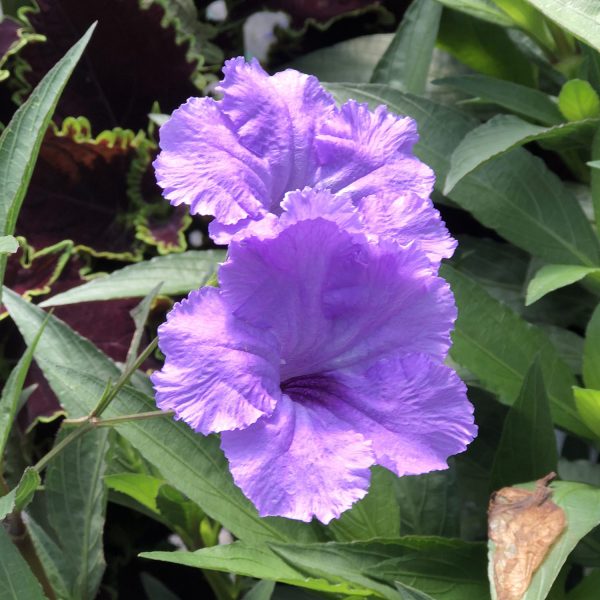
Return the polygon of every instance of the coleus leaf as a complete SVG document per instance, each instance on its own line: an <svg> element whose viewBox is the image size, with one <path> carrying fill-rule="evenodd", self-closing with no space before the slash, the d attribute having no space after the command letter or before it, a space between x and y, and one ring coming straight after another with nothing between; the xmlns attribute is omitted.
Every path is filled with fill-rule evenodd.
<svg viewBox="0 0 600 600"><path fill-rule="evenodd" d="M66 118L60 130L51 126L46 134L34 172L17 224L17 233L25 237L30 245L38 250L67 239L72 240L76 250L82 250L93 255L124 260L137 260L141 254L135 243L133 208L128 197L127 180L129 171L143 137L142 133L135 135L132 131L117 129L103 132L95 138L91 136L90 123L84 118Z"/></svg>
<svg viewBox="0 0 600 600"><path fill-rule="evenodd" d="M184 251L187 247L184 233L193 221L186 206L174 207L164 200L161 191L156 182L152 163L158 152L158 146L153 142L149 140L143 144L137 157L133 162L129 178L129 197L138 204L138 212L135 218L135 229L137 238L152 246L156 246L160 254L165 254Z"/></svg>
<svg viewBox="0 0 600 600"><path fill-rule="evenodd" d="M8 258L5 276L5 285L17 293L26 298L48 293L51 285L60 275L71 253L72 244L67 241L46 248L36 253L29 247L19 247L17 251ZM0 319L7 315L6 309L0 304Z"/></svg>
<svg viewBox="0 0 600 600"><path fill-rule="evenodd" d="M8 58L18 52L30 41L42 41L41 36L27 32L21 24L14 20L9 18L2 19L0 15L0 82L9 76L9 71L3 68Z"/></svg>
<svg viewBox="0 0 600 600"><path fill-rule="evenodd" d="M197 77L202 60L191 51L188 38L177 30L177 20L169 19L161 3L131 0L37 0L37 7L25 15L33 31L46 37L46 43L29 45L19 54L30 68L22 70L20 77L24 86L22 92L27 93L91 23L97 20L98 24L94 37L63 95L55 115L58 119L73 115L85 115L99 131L120 126L136 130L145 126L153 104L157 101L163 111L170 112L190 96L197 95L198 91L192 81Z"/></svg>

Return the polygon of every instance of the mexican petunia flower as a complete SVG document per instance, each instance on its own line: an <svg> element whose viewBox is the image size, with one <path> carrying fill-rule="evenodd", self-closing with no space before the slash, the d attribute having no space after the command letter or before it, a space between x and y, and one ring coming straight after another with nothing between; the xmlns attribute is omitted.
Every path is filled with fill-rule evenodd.
<svg viewBox="0 0 600 600"><path fill-rule="evenodd" d="M477 432L464 385L453 370L443 364L450 345L450 332L457 314L451 291L417 244L399 245L384 239L370 239L350 198L342 198L323 191L306 190L288 195L277 224L231 242L228 258L219 271L219 288L208 287L193 292L174 307L159 330L159 345L166 357L164 367L152 376L159 408L172 411L200 434L221 433L221 443L234 480L263 516L275 515L308 521L314 517L327 524L367 493L372 465L379 464L402 476L446 468L448 456L464 451Z"/></svg>
<svg viewBox="0 0 600 600"><path fill-rule="evenodd" d="M393 230L395 239L403 243L423 240L428 257L435 263L452 255L455 245L429 197L434 183L434 172L414 156L413 147L418 139L415 120L398 116L381 106L372 111L364 104L351 100L339 107L314 77L289 69L269 77L256 61L247 64L242 57L225 63L224 79L219 88L223 99L189 98L160 129L160 154L154 163L157 179L165 197L174 205L188 204L192 214L214 215L209 231L216 243L226 243L250 225L270 215L280 215L287 194L307 187L322 189L348 197L364 216L374 236Z"/></svg>

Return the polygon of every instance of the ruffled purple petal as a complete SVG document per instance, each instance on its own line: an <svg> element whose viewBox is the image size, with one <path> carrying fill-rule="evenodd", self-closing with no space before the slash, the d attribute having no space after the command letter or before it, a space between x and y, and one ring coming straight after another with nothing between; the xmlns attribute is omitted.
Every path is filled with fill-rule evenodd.
<svg viewBox="0 0 600 600"><path fill-rule="evenodd" d="M175 205L189 204L191 213L213 215L224 224L232 224L249 216L256 218L268 211L271 182L271 173L265 160L239 143L238 134L230 120L222 112L218 103L209 98L190 98L186 104L182 105L160 129L160 141L161 151L154 163L158 183L164 190L163 195Z"/></svg>
<svg viewBox="0 0 600 600"><path fill-rule="evenodd" d="M451 257L457 245L456 241L450 234L430 199L421 197L413 193L402 193L398 195L389 193L365 197L359 203L358 207L364 222L365 229L371 234L388 239L403 245L414 242L422 249L434 265L438 266L442 259Z"/></svg>
<svg viewBox="0 0 600 600"><path fill-rule="evenodd" d="M366 494L370 480L370 466L375 463L370 443L341 420L315 403L300 404L283 395L272 415L264 418L242 431L224 432L221 436L221 446L229 462L234 481L255 505L261 516L280 516L307 521L315 517L325 524L338 516Z"/></svg>
<svg viewBox="0 0 600 600"><path fill-rule="evenodd" d="M339 418L344 420L367 439L372 441L378 463L400 476L419 474L447 468L447 457L464 451L469 443L475 438L477 431L473 416L473 407L466 397L466 387L454 371L445 365L435 363L429 356L416 354L405 356L395 354L380 359L369 367L331 373L330 392L326 407Z"/></svg>
<svg viewBox="0 0 600 600"><path fill-rule="evenodd" d="M284 194L290 190L301 189L313 178L317 168L317 158L313 149L316 130L320 122L336 109L333 97L323 89L316 78L290 69L269 76L260 66L256 58L249 63L240 57L227 61L223 70L225 77L219 88L223 95L221 109L230 119L238 133L240 143L268 162L272 182L270 192L270 211L277 213Z"/></svg>
<svg viewBox="0 0 600 600"><path fill-rule="evenodd" d="M223 94L223 99L217 102L208 98L190 98L160 129L160 153L154 164L159 185L164 189L164 196L174 204L188 204L192 213L212 215L227 229L215 233L227 241L227 231L235 233L235 224L246 219L258 219L268 212L280 213L280 203L286 191L302 188L313 179L317 168L317 158L313 148L317 123L335 109L334 100L320 85L316 78L289 69L270 77L255 60L247 64L242 57L227 62L224 68L225 77L219 89Z"/></svg>
<svg viewBox="0 0 600 600"><path fill-rule="evenodd" d="M391 351L400 351L405 354L418 352L429 354L443 361L450 345L450 331L457 314L451 292L446 282L432 274L430 262L417 247L403 247L383 242L371 244L363 236L342 231L336 223L319 218L293 224L271 239L248 238L231 242L228 261L221 267L219 276L224 299L237 316L257 326L271 329L279 341L282 359L281 379L361 364Z"/></svg>
<svg viewBox="0 0 600 600"><path fill-rule="evenodd" d="M281 396L279 374L280 357L278 343L270 332L258 330L253 326L234 317L216 288L205 288L191 293L186 299L175 305L167 320L159 329L159 345L166 358L163 368L152 375L158 407L163 410L174 410L177 418L186 421L195 431L205 434L247 427L265 415L271 414Z"/></svg>
<svg viewBox="0 0 600 600"><path fill-rule="evenodd" d="M388 111L385 106L380 106L374 111L369 110L368 105L349 100L337 112L335 116L327 120L319 130L316 140L316 151L319 157L320 167L317 178L313 184L332 191L347 193L356 202L365 196L380 193L410 191L423 198L428 197L432 190L435 179L434 172L412 154L412 149L418 138L415 120L408 117L401 117Z"/></svg>

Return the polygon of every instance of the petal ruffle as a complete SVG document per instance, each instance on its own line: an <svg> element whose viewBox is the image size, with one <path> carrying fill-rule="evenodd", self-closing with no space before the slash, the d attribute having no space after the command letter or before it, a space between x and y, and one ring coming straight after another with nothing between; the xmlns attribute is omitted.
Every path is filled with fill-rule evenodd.
<svg viewBox="0 0 600 600"><path fill-rule="evenodd" d="M243 431L224 432L221 436L221 446L229 462L234 481L255 505L261 516L280 516L308 521L314 516L325 524L338 516L366 494L370 479L370 466L374 464L374 456L369 443L360 434L354 433L348 425L314 403L298 404L284 394L273 414L260 420Z"/></svg>
<svg viewBox="0 0 600 600"><path fill-rule="evenodd" d="M317 123L335 109L334 99L320 86L317 79L292 70L287 70L270 77L255 60L247 64L242 57L227 61L224 70L225 77L219 89L224 95L222 100L191 98L160 129L161 152L155 162L157 181L172 204L188 204L192 213L214 215L222 225L229 226L248 218L258 219L268 212L280 212L279 205L286 191L304 187L313 178L317 168L314 140Z"/></svg>
<svg viewBox="0 0 600 600"><path fill-rule="evenodd" d="M413 193L392 194L388 193L365 197L359 203L359 210L364 222L364 226L368 233L405 245L411 242L417 243L427 256L434 266L438 266L442 259L451 257L457 245L456 241L450 234L437 211L428 197L421 197Z"/></svg>
<svg viewBox="0 0 600 600"><path fill-rule="evenodd" d="M281 368L281 379L350 366L373 360L392 351L400 351L405 354L418 352L430 354L442 362L450 345L450 331L456 316L456 310L451 292L446 282L432 274L430 262L417 247L405 247L383 242L371 245L363 236L342 231L336 223L318 218L293 224L271 239L248 238L231 242L228 261L221 267L219 275L224 299L237 316L257 326L271 329L280 343L282 359L286 361Z"/></svg>
<svg viewBox="0 0 600 600"><path fill-rule="evenodd" d="M186 104L182 105L160 129L160 143L161 151L154 163L158 183L164 190L163 194L173 205L188 204L192 214L214 215L218 220L226 224L232 224L249 216L257 218L268 209L271 177L267 162L239 143L237 132L228 117L222 113L219 103L209 98L190 98Z"/></svg>
<svg viewBox="0 0 600 600"><path fill-rule="evenodd" d="M262 69L255 58L248 64L240 57L227 61L223 70L225 77L219 88L223 95L220 108L230 119L238 133L240 143L268 163L272 180L269 211L277 213L284 194L288 191L304 188L312 179L317 169L317 157L314 151L314 139L319 123L335 110L334 98L323 89L316 78L288 69L270 76Z"/></svg>
<svg viewBox="0 0 600 600"><path fill-rule="evenodd" d="M475 438L477 431L473 416L473 407L467 398L465 385L451 368L434 362L428 356L416 354L405 356L395 354L381 359L366 369L343 371L329 374L335 382L336 394L330 394L326 408L372 442L377 462L399 475L414 475L447 468L447 457L464 451L469 443Z"/></svg>
<svg viewBox="0 0 600 600"><path fill-rule="evenodd" d="M158 407L163 410L175 410L176 418L185 420L195 431L205 434L246 427L273 411L281 395L279 384L279 349L276 339L267 331L259 330L231 315L216 288L204 288L190 294L188 298L177 304L169 314L167 321L159 329L159 345L166 358L163 368L152 375Z"/></svg>
<svg viewBox="0 0 600 600"><path fill-rule="evenodd" d="M319 157L320 169L314 184L333 191L349 194L355 202L368 195L392 192L397 193L410 191L425 199L431 193L435 179L434 172L412 154L412 149L418 138L415 120L408 117L401 117L390 112L384 106L380 106L374 111L369 110L368 105L349 100L337 112L335 116L327 120L319 130L316 140L316 151Z"/></svg>

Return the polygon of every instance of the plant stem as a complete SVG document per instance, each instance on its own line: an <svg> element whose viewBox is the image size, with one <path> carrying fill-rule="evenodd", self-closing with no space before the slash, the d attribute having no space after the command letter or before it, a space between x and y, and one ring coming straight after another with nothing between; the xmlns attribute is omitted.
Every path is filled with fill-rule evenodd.
<svg viewBox="0 0 600 600"><path fill-rule="evenodd" d="M62 450L74 441L92 429L94 426L89 420L87 423L83 423L57 444L36 463L33 467L35 469L40 473L54 457L58 455Z"/></svg>

